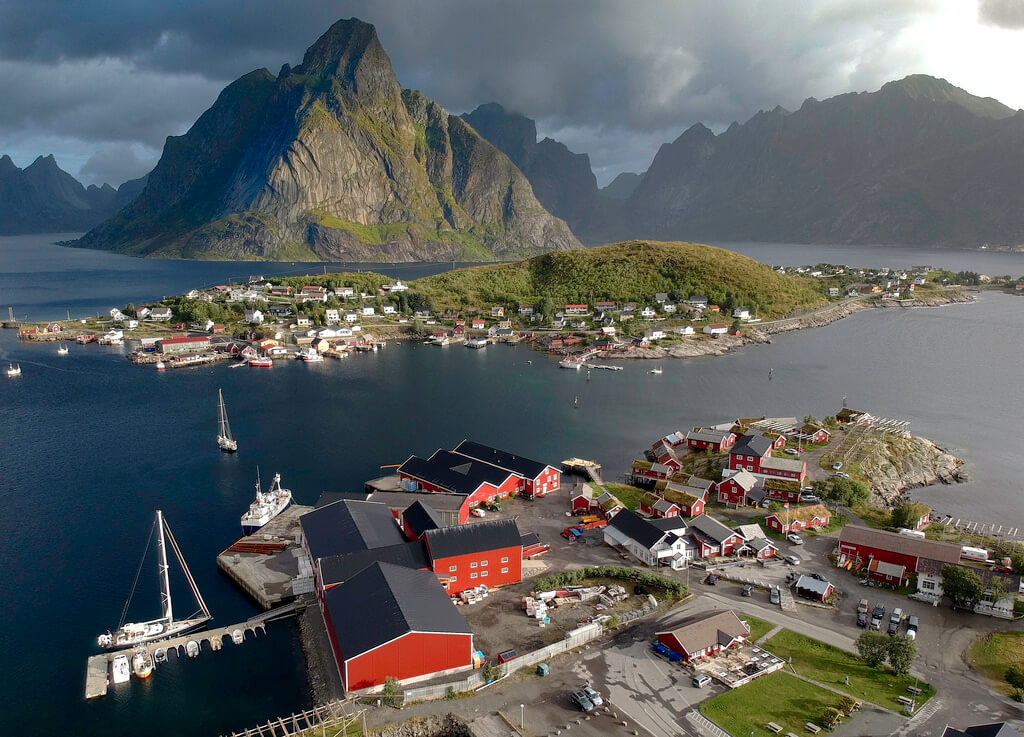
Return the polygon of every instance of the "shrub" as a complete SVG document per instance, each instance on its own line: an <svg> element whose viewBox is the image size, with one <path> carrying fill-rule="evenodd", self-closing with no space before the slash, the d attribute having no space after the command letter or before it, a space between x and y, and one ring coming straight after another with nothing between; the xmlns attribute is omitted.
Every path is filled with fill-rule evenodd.
<svg viewBox="0 0 1024 737"><path fill-rule="evenodd" d="M836 728L839 724L842 717L842 713L839 709L832 707L827 707L823 712L821 719L823 726L830 730Z"/></svg>
<svg viewBox="0 0 1024 737"><path fill-rule="evenodd" d="M869 630L861 634L856 641L856 647L859 655L869 666L876 668L885 661L889 653L890 638L883 633Z"/></svg>
<svg viewBox="0 0 1024 737"><path fill-rule="evenodd" d="M622 579L646 586L651 586L659 588L675 598L680 598L686 594L687 590L685 584L657 574L632 568L620 566L594 566L564 572L539 579L535 582L534 590L539 591L556 589L571 585L579 584L588 579L601 578Z"/></svg>
<svg viewBox="0 0 1024 737"><path fill-rule="evenodd" d="M401 696L398 679L392 677L386 677L382 692L382 696L381 701L386 705L396 707L400 705L401 700Z"/></svg>

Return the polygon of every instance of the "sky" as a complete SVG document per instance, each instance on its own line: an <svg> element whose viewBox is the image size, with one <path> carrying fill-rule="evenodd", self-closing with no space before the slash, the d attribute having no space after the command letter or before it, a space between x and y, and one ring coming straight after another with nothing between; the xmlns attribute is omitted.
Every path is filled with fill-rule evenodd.
<svg viewBox="0 0 1024 737"><path fill-rule="evenodd" d="M850 91L872 91L891 80L920 72L944 78L974 94L994 97L1013 108L1024 108L1024 0L729 0L382 0L290 0L0 0L0 150L22 167L52 152L61 166L86 183L119 183L147 173L158 160L165 137L184 133L230 81L261 66L276 74L283 63L298 64L305 49L338 18L355 17L374 24L403 87L419 89L455 114L492 100L537 120L539 134L563 141L572 151L589 154L600 184L605 185L621 171L644 172L659 147L698 121L717 131L777 105L796 110L807 97L824 98Z"/></svg>

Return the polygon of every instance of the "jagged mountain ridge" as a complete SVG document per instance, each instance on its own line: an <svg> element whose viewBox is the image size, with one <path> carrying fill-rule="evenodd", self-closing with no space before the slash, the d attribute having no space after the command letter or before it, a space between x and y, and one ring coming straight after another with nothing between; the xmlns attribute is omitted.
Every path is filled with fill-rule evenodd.
<svg viewBox="0 0 1024 737"><path fill-rule="evenodd" d="M152 256L276 260L319 259L343 261L484 260L525 256L545 251L581 247L566 224L550 215L536 199L528 181L511 162L463 121L416 91L402 90L373 26L353 19L337 21L306 53L299 67L284 66L276 78L264 69L251 72L228 86L184 136L170 137L145 189L131 206L87 234L78 245Z"/></svg>
<svg viewBox="0 0 1024 737"><path fill-rule="evenodd" d="M113 214L132 200L141 190L145 178L124 182L117 190L108 184L84 186L68 173L61 169L52 155L40 156L31 164L23 169L17 167L7 154L0 157L0 235L69 232L87 230Z"/></svg>

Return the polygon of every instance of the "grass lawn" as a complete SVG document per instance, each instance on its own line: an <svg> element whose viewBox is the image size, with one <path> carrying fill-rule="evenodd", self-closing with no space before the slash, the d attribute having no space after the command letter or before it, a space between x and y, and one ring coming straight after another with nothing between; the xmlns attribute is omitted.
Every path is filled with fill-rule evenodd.
<svg viewBox="0 0 1024 737"><path fill-rule="evenodd" d="M765 725L772 721L784 728L782 734L790 732L800 735L808 734L803 726L808 721L820 724L821 716L827 707L836 706L841 699L839 695L808 683L782 671L777 671L702 703L699 710L702 714L730 734L741 737L776 737Z"/></svg>
<svg viewBox="0 0 1024 737"><path fill-rule="evenodd" d="M1024 663L1024 632L999 632L981 637L973 643L969 650L969 665L993 681L999 691L1009 696L1013 697L1013 690L1004 679L1005 672L1011 664L1019 665Z"/></svg>
<svg viewBox="0 0 1024 737"><path fill-rule="evenodd" d="M750 616L742 615L741 617L750 627L750 634L748 640L750 643L754 643L761 637L769 632L775 625Z"/></svg>
<svg viewBox="0 0 1024 737"><path fill-rule="evenodd" d="M849 518L838 512L832 512L830 518L829 524L825 528L810 529L805 532L810 536L824 534L839 530L849 523Z"/></svg>
<svg viewBox="0 0 1024 737"><path fill-rule="evenodd" d="M631 511L636 511L640 505L640 499L646 491L637 487L629 485L616 483L605 483L604 488L620 500L619 501Z"/></svg>
<svg viewBox="0 0 1024 737"><path fill-rule="evenodd" d="M786 536L773 530L766 525L766 519L769 514L761 514L750 517L748 521L749 524L755 524L759 525L768 538L778 541L784 541Z"/></svg>
<svg viewBox="0 0 1024 737"><path fill-rule="evenodd" d="M789 630L783 630L764 643L764 648L785 660L792 658L792 668L801 675L843 691L858 699L870 702L901 713L902 705L896 700L898 696L908 696L907 687L915 685L916 679L911 676L896 676L889 670L871 668L856 655ZM918 698L918 707L934 695L934 688L924 682L917 682L917 687L922 689L922 693ZM848 677L849 683L844 685L844 677Z"/></svg>
<svg viewBox="0 0 1024 737"><path fill-rule="evenodd" d="M891 511L868 506L860 506L852 509L853 512L864 521L867 526L878 529L888 529L891 525Z"/></svg>

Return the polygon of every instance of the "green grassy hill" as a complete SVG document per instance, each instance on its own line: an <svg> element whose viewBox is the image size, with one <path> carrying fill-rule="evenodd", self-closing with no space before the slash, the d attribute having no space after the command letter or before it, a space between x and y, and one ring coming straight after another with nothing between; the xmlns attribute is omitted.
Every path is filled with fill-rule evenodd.
<svg viewBox="0 0 1024 737"><path fill-rule="evenodd" d="M558 309L566 303L607 300L647 302L658 292L677 293L675 298L686 298L693 294L707 295L711 303L725 304L731 294L734 304L751 307L762 320L780 316L794 309L823 303L825 299L812 278L780 274L752 259L724 249L691 243L632 241L589 249L549 253L519 262L461 269L417 280L410 284L411 288L430 297L437 308L492 304L536 304L541 298L549 298Z"/></svg>

